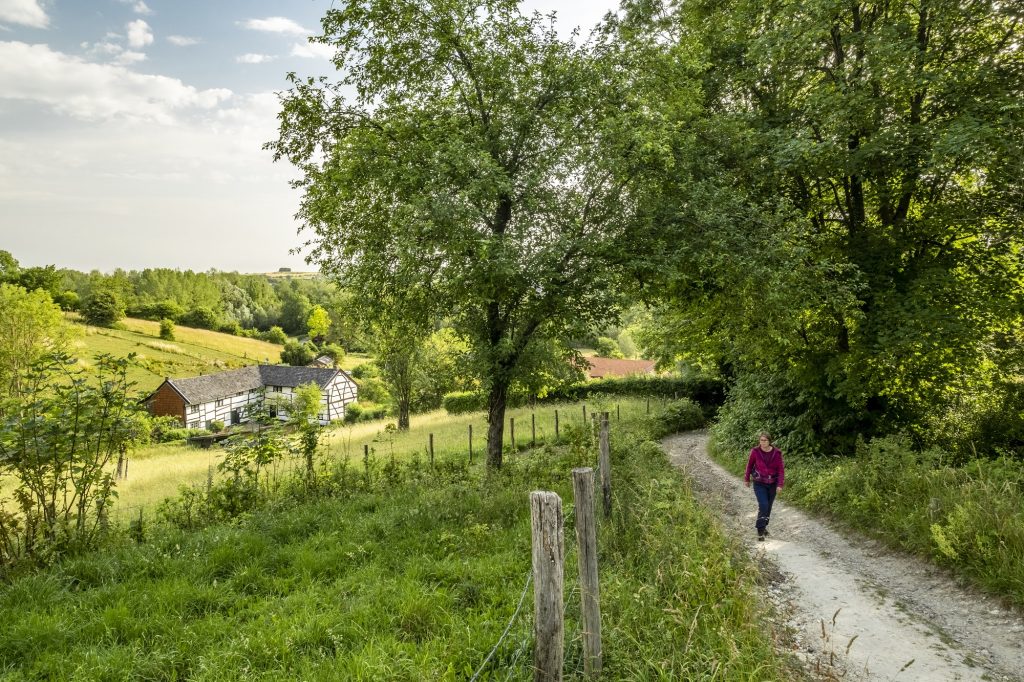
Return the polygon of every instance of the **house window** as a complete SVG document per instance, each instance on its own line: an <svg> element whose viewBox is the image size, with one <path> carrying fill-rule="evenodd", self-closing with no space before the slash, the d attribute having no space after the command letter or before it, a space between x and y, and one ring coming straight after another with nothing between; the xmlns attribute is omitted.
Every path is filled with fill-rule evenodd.
<svg viewBox="0 0 1024 682"><path fill-rule="evenodd" d="M197 421L199 420L189 421L188 427L191 429L198 429L199 427L199 423L201 422Z"/></svg>
<svg viewBox="0 0 1024 682"><path fill-rule="evenodd" d="M318 420L321 421L327 421L327 414L322 412L318 414Z"/></svg>
<svg viewBox="0 0 1024 682"><path fill-rule="evenodd" d="M190 405L189 408L189 413L194 414L194 413L198 413L199 409L199 405Z"/></svg>
<svg viewBox="0 0 1024 682"><path fill-rule="evenodd" d="M224 402L224 399L219 399L217 400L216 401L215 406L218 407L223 406Z"/></svg>
<svg viewBox="0 0 1024 682"><path fill-rule="evenodd" d="M272 392L282 392L282 387L280 386L272 386L271 388Z"/></svg>

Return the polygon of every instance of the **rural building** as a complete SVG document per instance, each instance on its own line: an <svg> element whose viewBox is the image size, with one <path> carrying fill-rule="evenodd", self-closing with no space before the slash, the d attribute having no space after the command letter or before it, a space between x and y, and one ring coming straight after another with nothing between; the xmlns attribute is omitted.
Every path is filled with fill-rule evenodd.
<svg viewBox="0 0 1024 682"><path fill-rule="evenodd" d="M648 360L636 360L594 357L588 357L584 359L589 363L587 370L587 378L594 379L617 377L624 377L636 375L651 375L655 373L655 362Z"/></svg>
<svg viewBox="0 0 1024 682"><path fill-rule="evenodd" d="M220 421L227 425L243 423L248 420L246 407L274 398L271 411L278 419L287 420L286 404L291 400L295 388L311 383L318 385L323 395L319 420L322 425L344 418L346 405L357 400L357 385L346 372L336 369L274 365L258 365L193 378L174 379L168 378L144 401L150 413L156 416L175 416L188 428L208 428L213 421Z"/></svg>

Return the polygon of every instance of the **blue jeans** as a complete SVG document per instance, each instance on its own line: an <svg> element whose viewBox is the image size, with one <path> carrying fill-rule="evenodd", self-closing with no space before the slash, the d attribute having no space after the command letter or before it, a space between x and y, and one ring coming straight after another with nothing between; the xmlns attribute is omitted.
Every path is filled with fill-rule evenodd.
<svg viewBox="0 0 1024 682"><path fill-rule="evenodd" d="M759 532L765 530L769 522L772 508L776 496L777 488L777 484L769 484L754 482L753 487L754 492L758 505L758 512L756 524L756 528Z"/></svg>

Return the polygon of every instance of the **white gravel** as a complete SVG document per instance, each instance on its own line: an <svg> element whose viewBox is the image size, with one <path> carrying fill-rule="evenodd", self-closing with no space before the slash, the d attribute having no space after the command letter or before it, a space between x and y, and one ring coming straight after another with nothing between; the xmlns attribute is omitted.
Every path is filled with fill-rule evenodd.
<svg viewBox="0 0 1024 682"><path fill-rule="evenodd" d="M766 595L777 609L780 630L788 632L791 645L812 676L819 679L924 681L983 680L1024 681L1024 614L1006 609L993 599L957 585L947 573L917 558L895 553L872 540L850 535L787 505L780 496L774 504L768 541L757 542L754 527L757 506L751 489L710 459L707 453L707 433L693 432L669 437L662 443L672 462L687 473L700 500L720 513L725 528L735 534L769 579ZM787 478L799 477L799 471L787 471Z"/></svg>

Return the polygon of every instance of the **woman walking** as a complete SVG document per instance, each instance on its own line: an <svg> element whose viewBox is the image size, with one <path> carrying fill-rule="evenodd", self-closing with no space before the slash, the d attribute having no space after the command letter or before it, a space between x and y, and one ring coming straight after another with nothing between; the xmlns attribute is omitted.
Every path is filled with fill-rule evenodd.
<svg viewBox="0 0 1024 682"><path fill-rule="evenodd" d="M746 487L750 487L752 479L755 496L758 504L758 511L756 526L759 541L763 541L768 534L768 524L777 489L782 488L784 484L784 466L782 452L772 444L770 435L763 431L759 435L759 444L751 450L746 468L744 479Z"/></svg>

